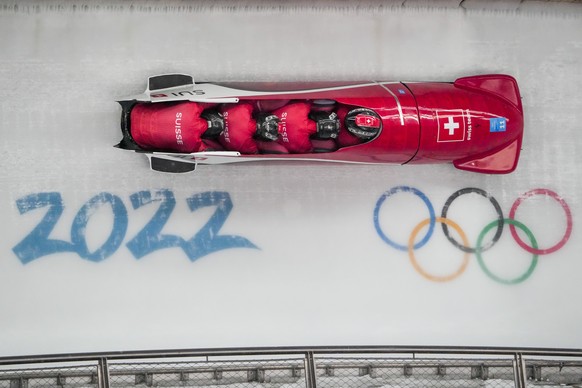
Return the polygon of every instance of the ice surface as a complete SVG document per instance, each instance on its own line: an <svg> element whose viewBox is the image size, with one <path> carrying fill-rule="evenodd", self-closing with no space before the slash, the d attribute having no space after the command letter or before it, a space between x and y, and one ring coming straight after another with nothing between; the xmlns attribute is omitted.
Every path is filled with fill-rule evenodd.
<svg viewBox="0 0 582 388"><path fill-rule="evenodd" d="M155 3L102 2L101 8L89 2L0 2L0 132L1 136L0 203L0 352L5 355L163 348L304 345L458 345L582 347L580 298L581 240L577 222L582 207L580 114L582 106L582 13L571 3L566 13L539 6L526 11L404 7L327 7L319 3L313 10L305 2L296 7L258 7L235 10L233 6L180 6L181 2ZM457 171L451 166L356 166L300 163L201 167L192 175L166 175L149 171L145 157L111 147L120 139L118 98L143 91L148 75L181 71L206 81L299 80L451 80L464 75L501 72L515 75L521 88L525 113L525 134L520 165L515 173L505 176L487 176ZM496 198L506 218L516 198L534 188L548 188L558 194L572 211L573 230L569 241L558 251L540 256L530 277L514 285L497 282L482 269L475 254L467 254L466 271L450 282L434 282L418 274L406 253L383 242L374 225L374 210L383 193L397 186L412 186L428 197L438 217L447 198L459 189L476 186ZM219 205L225 222L220 230L211 230L193 243L192 262L184 250L176 246L147 253L149 237L133 244L144 256L138 260L126 246L154 216L165 194L166 206L172 193L176 204L162 233L189 239L202 230ZM557 200L541 194L522 201L515 216L531 230L542 249L552 246L564 236L568 217ZM429 215L423 200L409 192L397 192L378 208L379 227L390 238L405 246L414 227ZM482 254L484 266L502 280L518 279L531 265L532 255L516 244L507 225L497 245ZM413 251L420 269L442 277L455 272L466 258L448 241L438 223L426 246ZM62 212L49 236L56 253L35 258L24 265L14 250L41 221L49 208L28 209L41 203L38 193L49 193L53 211L62 203ZM452 202L448 216L462 228L473 246L484 227L498 217L488 199L469 193ZM104 244L112 249L88 260L71 251L72 239L77 249L86 242L86 257ZM229 236L233 248L212 251L210 242L216 234ZM186 198L199 194L200 210L190 211ZM29 257L42 254L37 239L28 248ZM147 203L147 191L152 191L155 203ZM130 197L145 204L134 209ZM493 238L494 229L482 241Z"/></svg>

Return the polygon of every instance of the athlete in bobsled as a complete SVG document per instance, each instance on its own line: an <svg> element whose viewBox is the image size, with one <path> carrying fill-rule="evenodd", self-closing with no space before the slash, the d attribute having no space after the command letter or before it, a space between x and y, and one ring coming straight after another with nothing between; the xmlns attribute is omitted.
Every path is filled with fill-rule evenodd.
<svg viewBox="0 0 582 388"><path fill-rule="evenodd" d="M137 104L131 112L131 137L144 150L162 151L167 150L184 153L217 150L237 151L246 154L265 153L269 154L331 152L338 148L357 144L370 140L378 134L380 127L380 118L376 113L368 109L342 105L337 109L335 101L327 100L303 101L260 100L220 105L191 102L184 102L164 104Z"/></svg>
<svg viewBox="0 0 582 388"><path fill-rule="evenodd" d="M141 149L156 151L169 151L185 153L204 151L217 146L214 140L223 130L223 119L215 110L213 105L190 102L178 102L180 103L156 104L136 104L131 111L130 118L130 133L133 140Z"/></svg>

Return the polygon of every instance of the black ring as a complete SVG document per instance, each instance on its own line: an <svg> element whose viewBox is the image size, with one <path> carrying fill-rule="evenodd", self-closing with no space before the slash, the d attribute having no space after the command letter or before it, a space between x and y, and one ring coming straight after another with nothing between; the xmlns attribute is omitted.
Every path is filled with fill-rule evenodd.
<svg viewBox="0 0 582 388"><path fill-rule="evenodd" d="M443 207L441 215L442 218L447 218L447 213L452 202L459 196L470 193L476 193L488 199L494 207L498 215L498 219L497 230L493 238L489 243L485 244L479 248L479 252L485 251L492 247L499 239L502 235L504 224L504 218L502 210L496 199L484 190L477 188L464 188L457 191L450 196ZM457 242L454 238L450 236L448 228L446 224L442 223L442 228L445 235L452 244L464 252L473 253L477 253L477 248L466 247Z"/></svg>

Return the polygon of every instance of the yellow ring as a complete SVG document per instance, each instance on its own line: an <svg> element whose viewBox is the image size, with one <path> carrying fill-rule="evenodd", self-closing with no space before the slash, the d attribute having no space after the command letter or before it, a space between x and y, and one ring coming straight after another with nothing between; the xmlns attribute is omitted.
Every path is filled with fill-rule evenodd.
<svg viewBox="0 0 582 388"><path fill-rule="evenodd" d="M418 264L414 255L414 241L419 231L431 221L430 218L419 223L413 230L409 239L408 246L409 257L413 266L417 272L427 279L438 282L445 282L450 281L461 275L465 270L469 262L469 253L465 251L463 262L458 270L453 274L442 276L436 276L428 273ZM465 246L470 246L467 237L458 224L449 219L436 216L435 221L448 225L457 231Z"/></svg>

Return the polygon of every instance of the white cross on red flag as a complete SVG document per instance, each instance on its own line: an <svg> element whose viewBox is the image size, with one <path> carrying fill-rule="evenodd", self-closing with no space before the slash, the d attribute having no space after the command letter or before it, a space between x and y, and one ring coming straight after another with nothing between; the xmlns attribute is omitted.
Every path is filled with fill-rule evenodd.
<svg viewBox="0 0 582 388"><path fill-rule="evenodd" d="M465 140L465 134L466 130L464 113L462 109L458 109L454 110L437 110L436 113L438 129L437 142L453 142Z"/></svg>

